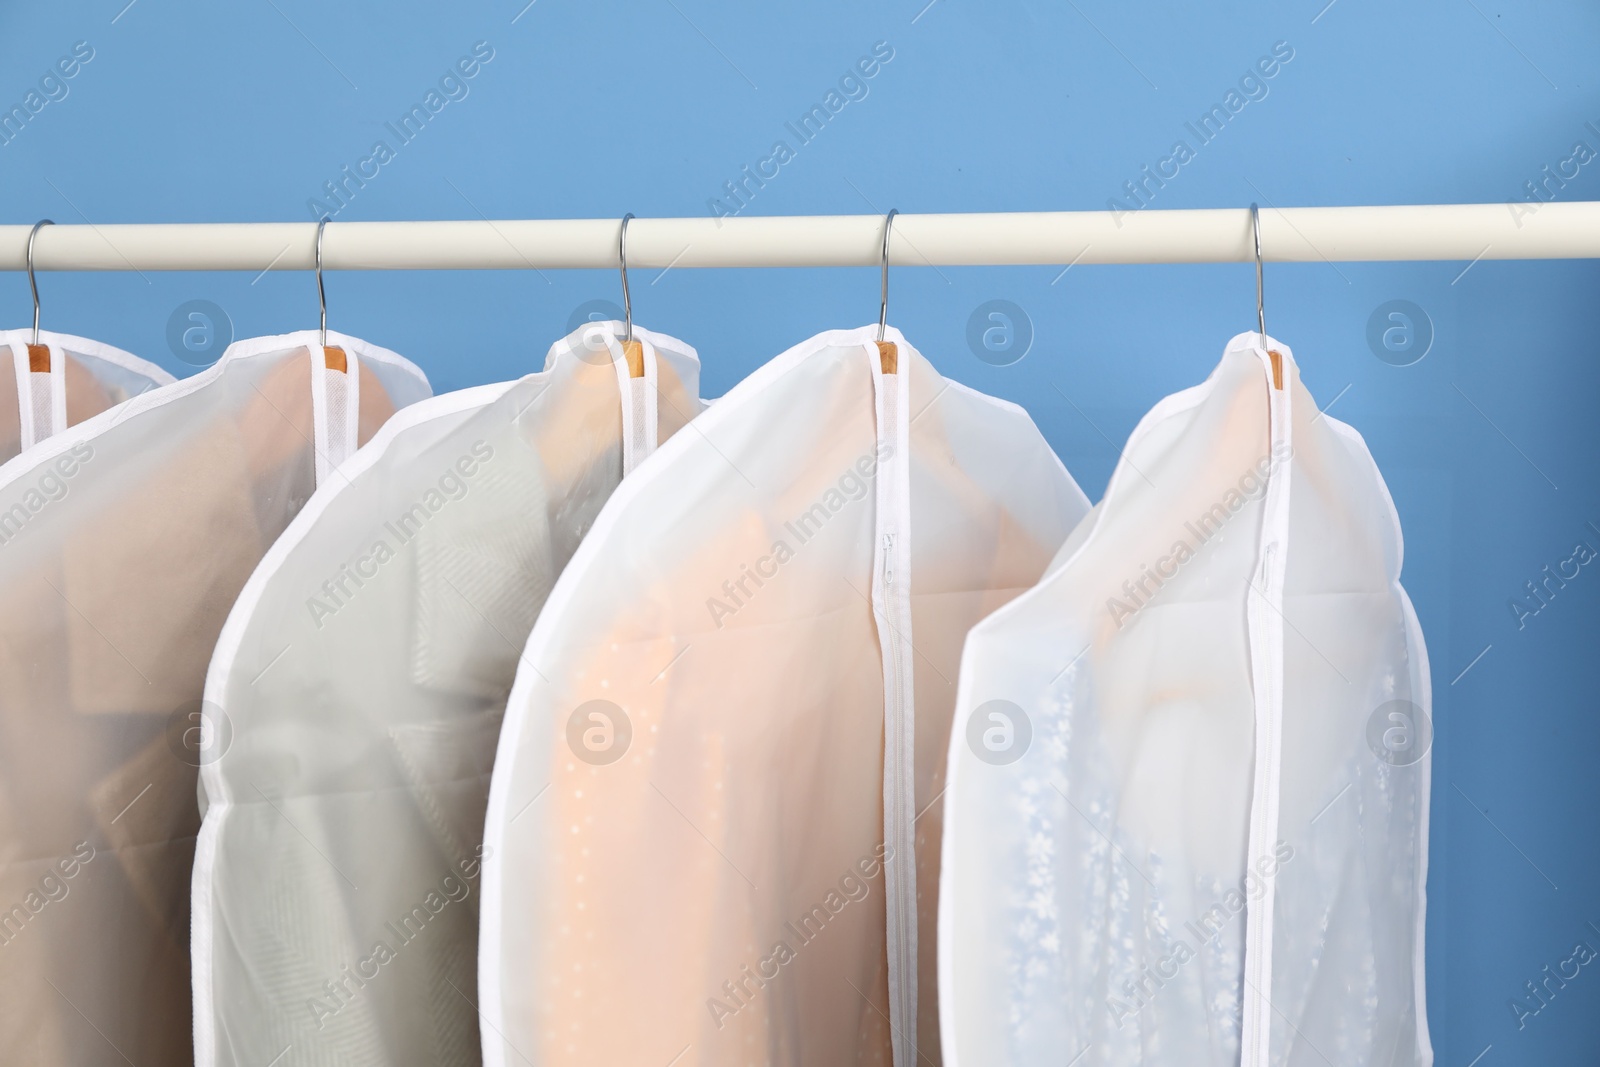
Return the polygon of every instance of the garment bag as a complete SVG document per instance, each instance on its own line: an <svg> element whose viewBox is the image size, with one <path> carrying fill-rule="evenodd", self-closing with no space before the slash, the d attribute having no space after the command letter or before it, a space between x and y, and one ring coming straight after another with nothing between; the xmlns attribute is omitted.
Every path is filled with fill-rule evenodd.
<svg viewBox="0 0 1600 1067"><path fill-rule="evenodd" d="M1425 1065L1432 1062L1424 1012L1422 939L1431 734L1428 661L1416 616L1400 583L1401 531L1389 494L1360 435L1315 407L1287 347L1253 332L1236 337L1207 382L1164 399L1136 428L1102 502L1068 542L1039 586L975 627L966 643L949 763L940 926L940 970L946 1062L961 1067L1052 1065ZM999 754L983 742L1008 732L1029 742Z"/></svg>
<svg viewBox="0 0 1600 1067"><path fill-rule="evenodd" d="M1023 410L946 380L893 329L881 351L876 326L822 334L778 356L728 393L620 486L556 585L524 651L498 746L486 827L480 980L487 1064L847 1065L938 1063L933 924L939 874L940 798L959 647L970 625L1032 584L1088 504Z"/></svg>
<svg viewBox="0 0 1600 1067"><path fill-rule="evenodd" d="M172 376L157 366L121 350L93 340L41 330L34 345L32 329L0 331L0 370L0 463L62 430L141 393L172 382Z"/></svg>
<svg viewBox="0 0 1600 1067"><path fill-rule="evenodd" d="M0 468L0 990L0 1062L23 1064L189 1064L192 1050L189 975L189 882L196 829L196 766L228 744L227 724L210 720L201 704L202 684L218 632L237 593L268 546L323 479L395 410L429 393L421 372L395 354L331 332L325 353L315 331L236 342L218 363L192 377L139 396L59 434Z"/></svg>
<svg viewBox="0 0 1600 1067"><path fill-rule="evenodd" d="M232 734L227 750L201 768L203 817L194 875L194 966L197 1061L202 1067L329 1064L448 1066L480 1063L475 968L484 813L496 738L523 644L553 582L623 475L698 412L698 364L693 348L635 327L645 374L631 378L617 322L587 326L551 348L542 373L419 402L396 417L306 505L255 570L223 628L206 684L207 713Z"/></svg>

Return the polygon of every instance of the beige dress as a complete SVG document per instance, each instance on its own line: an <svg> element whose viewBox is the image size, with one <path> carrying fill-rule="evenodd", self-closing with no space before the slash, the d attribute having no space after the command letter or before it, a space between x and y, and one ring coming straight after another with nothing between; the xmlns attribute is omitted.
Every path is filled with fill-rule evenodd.
<svg viewBox="0 0 1600 1067"><path fill-rule="evenodd" d="M841 1067L939 1062L933 931L939 873L940 797L958 657L967 628L1032 584L1089 504L1023 410L952 383L891 329L892 358L879 351L876 327L822 334L773 359L717 402L617 490L559 581L529 639L503 725L489 801L479 964L486 1064Z"/></svg>
<svg viewBox="0 0 1600 1067"><path fill-rule="evenodd" d="M191 1057L188 938L190 869L199 817L195 804L196 768L226 744L227 728L201 706L202 682L216 636L238 591L267 547L331 469L400 406L428 395L421 372L393 353L331 333L326 357L312 332L237 342L213 367L66 430L0 470L0 990L0 1062L23 1064L187 1064Z"/></svg>

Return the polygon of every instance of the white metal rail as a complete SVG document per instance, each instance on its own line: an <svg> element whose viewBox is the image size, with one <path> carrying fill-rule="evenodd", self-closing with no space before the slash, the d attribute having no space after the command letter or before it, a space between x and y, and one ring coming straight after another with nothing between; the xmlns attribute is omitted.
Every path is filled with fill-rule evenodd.
<svg viewBox="0 0 1600 1067"><path fill-rule="evenodd" d="M889 259L896 266L953 265L1240 262L1254 259L1247 209L1205 209L897 215ZM1600 258L1600 202L1543 203L1517 202L1492 204L1261 209L1263 259L1287 262ZM620 219L331 222L324 236L324 265L329 270L615 268ZM34 249L38 271L311 270L316 222L279 223L54 225L41 229ZM879 264L883 222L879 215L637 219L628 230L628 266L645 268L866 266ZM0 269L23 270L29 225L0 226Z"/></svg>

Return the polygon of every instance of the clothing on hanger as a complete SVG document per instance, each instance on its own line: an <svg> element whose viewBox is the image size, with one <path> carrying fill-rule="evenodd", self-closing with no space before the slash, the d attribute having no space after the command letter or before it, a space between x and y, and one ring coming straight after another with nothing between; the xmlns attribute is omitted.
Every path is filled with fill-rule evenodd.
<svg viewBox="0 0 1600 1067"><path fill-rule="evenodd" d="M479 990L486 1064L840 1065L939 1062L933 941L944 755L961 640L972 624L1032 584L1089 504L1023 410L945 379L893 329L880 347L878 326L822 334L778 356L729 392L618 487L554 588L523 653L496 754L485 834Z"/></svg>
<svg viewBox="0 0 1600 1067"><path fill-rule="evenodd" d="M129 398L173 382L173 377L156 365L101 342L46 330L39 331L37 346L31 329L0 331L0 348L8 357L9 369L0 369L0 462L6 461L35 444Z"/></svg>
<svg viewBox="0 0 1600 1067"><path fill-rule="evenodd" d="M203 1067L260 1067L291 1048L283 1062L432 1067L480 1063L475 966L484 816L496 738L523 645L550 587L622 477L700 411L697 354L681 341L635 327L644 374L631 378L618 323L590 324L552 346L540 374L423 400L394 417L294 518L246 584L222 631L207 679L209 710L232 732L229 748L201 767L202 824L193 880L196 1062Z"/></svg>
<svg viewBox="0 0 1600 1067"><path fill-rule="evenodd" d="M237 342L210 369L142 395L57 434L0 469L0 857L0 988L0 1061L8 1063L190 1063L189 878L194 849L196 766L228 743L226 724L206 716L201 687L217 633L252 567L317 485L394 411L430 392L420 371L393 353L332 332L325 352L311 331Z"/></svg>
<svg viewBox="0 0 1600 1067"><path fill-rule="evenodd" d="M1318 411L1286 346L1254 332L1235 337L1207 382L1164 399L1136 427L1102 501L1062 548L1043 581L971 630L962 661L956 725L950 740L938 945L944 1051L950 1067L1057 1065L1272 1065L1432 1063L1423 992L1423 921L1430 769L1431 701L1427 655L1414 609L1399 582L1403 547L1397 513L1366 445L1353 429ZM1029 740L1001 757L984 744L992 730Z"/></svg>

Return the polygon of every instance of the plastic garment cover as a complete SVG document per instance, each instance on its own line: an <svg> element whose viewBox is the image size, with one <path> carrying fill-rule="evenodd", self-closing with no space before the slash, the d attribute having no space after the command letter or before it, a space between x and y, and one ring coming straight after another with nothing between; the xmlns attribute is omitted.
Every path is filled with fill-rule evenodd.
<svg viewBox="0 0 1600 1067"><path fill-rule="evenodd" d="M872 327L822 334L778 356L729 392L622 484L561 577L531 635L512 691L495 764L486 827L480 974L486 1064L852 1065L938 1061L933 932L939 869L939 804L958 653L968 627L1035 581L1088 504L1024 411L943 378L892 329L898 369L886 374Z"/></svg>
<svg viewBox="0 0 1600 1067"><path fill-rule="evenodd" d="M421 372L390 352L330 333L326 356L312 332L236 342L214 366L69 428L0 468L0 990L0 1063L187 1064L191 1058L189 967L189 877L197 828L196 766L219 740L205 729L199 700L213 645L233 600L263 553L314 489L319 473L379 427L394 409L428 394Z"/></svg>
<svg viewBox="0 0 1600 1067"><path fill-rule="evenodd" d="M202 767L203 820L195 867L193 940L197 1061L201 1067L327 1064L449 1066L480 1063L476 981L480 846L495 743L520 654L545 595L624 473L697 412L698 363L691 347L635 327L647 374L631 379L614 322L588 327L552 347L541 374L436 397L402 411L306 505L251 576L223 629L207 680L207 713L227 729L228 750Z"/></svg>
<svg viewBox="0 0 1600 1067"><path fill-rule="evenodd" d="M967 1067L990 1065L1427 1065L1432 1059L1424 1012L1422 948L1431 729L1428 660L1415 614L1399 582L1402 545L1398 519L1381 476L1358 433L1317 410L1286 347L1252 332L1235 338L1207 382L1164 399L1135 429L1103 500L1063 548L1045 580L972 630L964 652L950 763L940 923L940 969L946 1063Z"/></svg>
<svg viewBox="0 0 1600 1067"><path fill-rule="evenodd" d="M157 366L121 350L94 340L40 330L38 346L32 345L32 329L0 331L0 435L0 463L10 459L23 450L130 397L173 382L172 376Z"/></svg>

